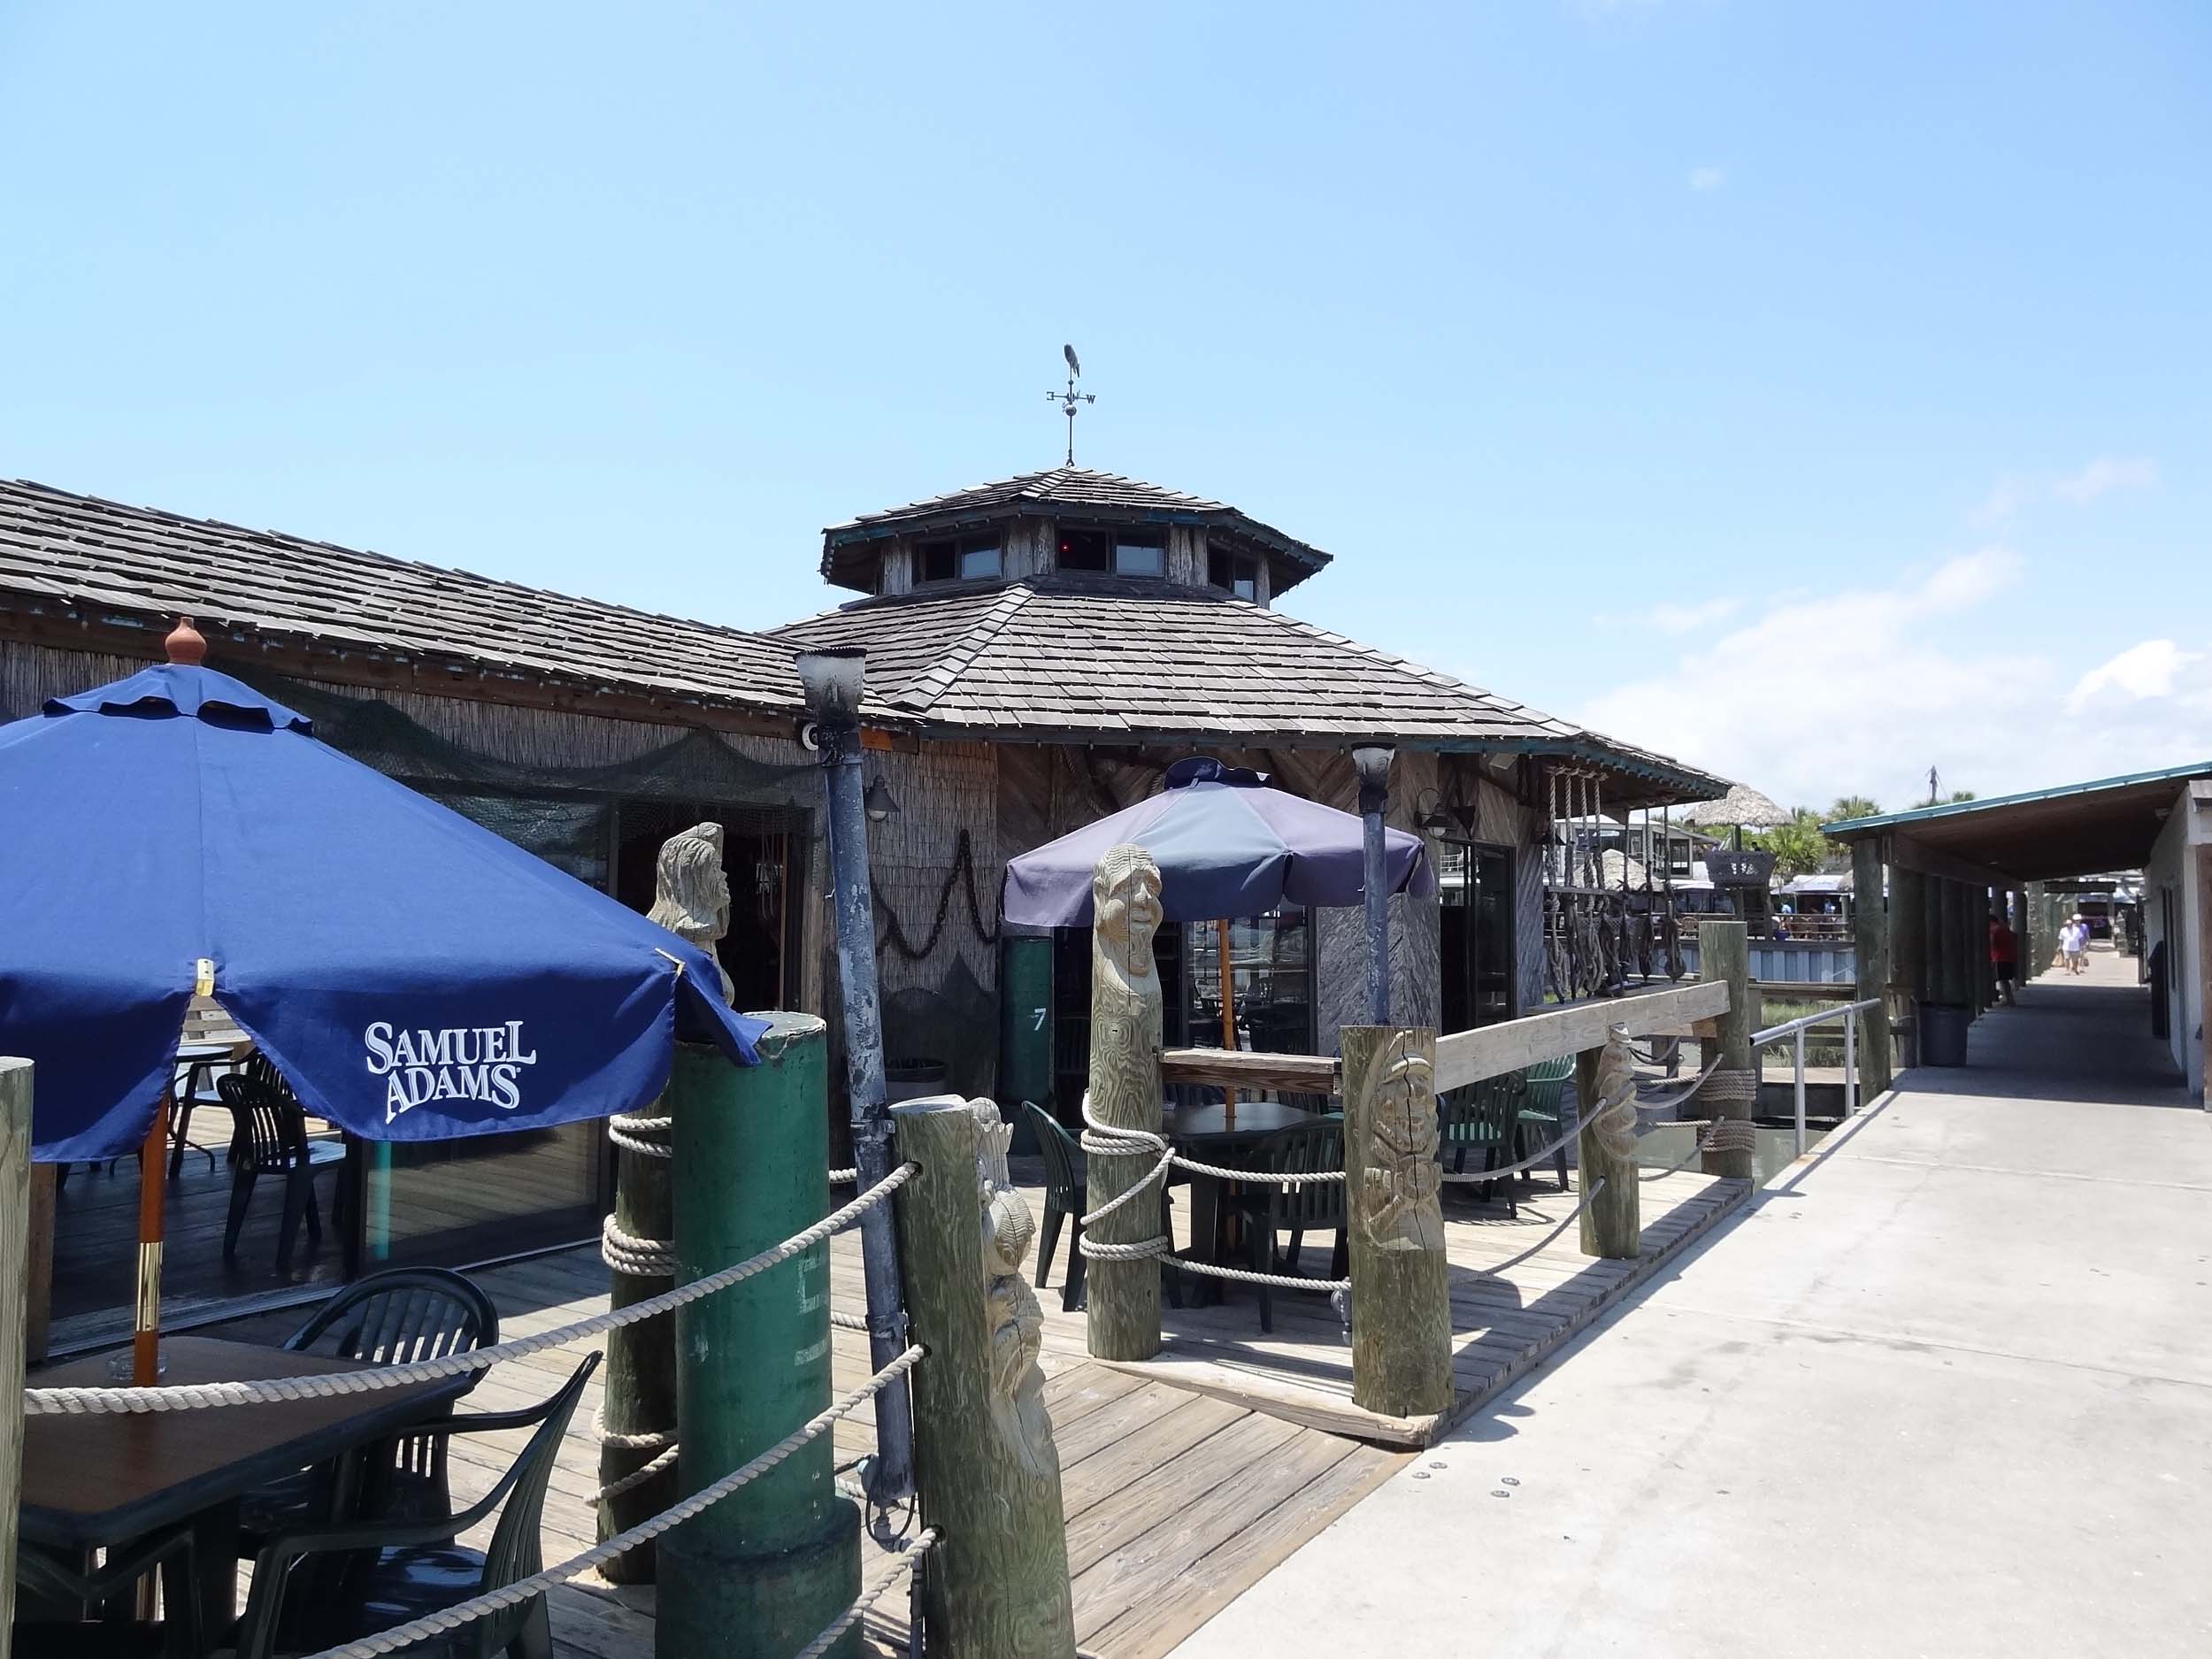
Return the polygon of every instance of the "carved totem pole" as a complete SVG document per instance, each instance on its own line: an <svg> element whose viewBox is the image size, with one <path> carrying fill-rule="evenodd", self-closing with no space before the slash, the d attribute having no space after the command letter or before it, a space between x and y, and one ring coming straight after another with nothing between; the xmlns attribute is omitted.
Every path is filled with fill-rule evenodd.
<svg viewBox="0 0 2212 1659"><path fill-rule="evenodd" d="M1603 1048L1577 1056L1578 1106L1583 1117L1578 1155L1580 1184L1586 1195L1580 1219L1580 1241L1586 1254L1616 1259L1633 1259L1640 1254L1640 1187L1636 1158L1638 1125L1634 1055L1624 1025L1615 1024Z"/></svg>
<svg viewBox="0 0 2212 1659"><path fill-rule="evenodd" d="M665 1315L610 1333L600 1459L602 1487L614 1487L674 1442L677 1419L673 1315ZM657 857L657 896L648 918L715 958L730 918L729 890L722 863L723 831L719 824L703 823L667 839ZM669 1160L618 1147L613 1230L626 1239L670 1249L673 1235ZM598 1535L603 1540L664 1509L675 1495L673 1465L641 1482L603 1497L598 1506ZM611 1306L618 1309L671 1289L670 1273L636 1271L653 1256L615 1248L610 1233ZM608 1563L603 1570L616 1583L654 1583L657 1571L656 1548L649 1542ZM623 1125L625 1139L665 1147L666 1129ZM726 972L722 973L722 995L732 1001L733 988Z"/></svg>
<svg viewBox="0 0 2212 1659"><path fill-rule="evenodd" d="M1149 853L1134 845L1110 848L1095 868L1094 879L1094 951L1087 1107L1099 1125L1157 1134L1162 1127L1163 995L1154 960L1154 939L1162 918L1160 872ZM1160 1349L1161 1265L1154 1256L1094 1260L1087 1263L1089 1352L1101 1358L1130 1361L1152 1358ZM1141 1150L1133 1154L1088 1153L1087 1196L1094 1210L1102 1208L1146 1178L1157 1163L1156 1154ZM1163 1210L1159 1202L1140 1196L1103 1217L1086 1236L1100 1245L1143 1246L1160 1238Z"/></svg>
<svg viewBox="0 0 2212 1659"><path fill-rule="evenodd" d="M1355 1402L1372 1411L1404 1417L1446 1411L1453 1405L1450 1310L1440 1191L1434 1074L1436 1036L1434 1030L1347 1025L1341 1029Z"/></svg>

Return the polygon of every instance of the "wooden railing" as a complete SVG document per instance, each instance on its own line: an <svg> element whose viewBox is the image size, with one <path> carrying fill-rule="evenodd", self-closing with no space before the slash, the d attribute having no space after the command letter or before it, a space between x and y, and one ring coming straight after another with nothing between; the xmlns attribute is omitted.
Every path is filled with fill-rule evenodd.
<svg viewBox="0 0 2212 1659"><path fill-rule="evenodd" d="M1727 985L1714 981L1582 1003L1445 1036L1437 1043L1436 1088L1446 1091L1547 1060L1601 1048L1613 1025L1625 1024L1631 1037L1695 1034L1690 1027L1728 1011ZM1336 1096L1341 1093L1341 1068L1335 1056L1236 1051L1202 1048L1170 1049L1162 1056L1163 1084L1203 1085L1252 1093L1266 1091Z"/></svg>

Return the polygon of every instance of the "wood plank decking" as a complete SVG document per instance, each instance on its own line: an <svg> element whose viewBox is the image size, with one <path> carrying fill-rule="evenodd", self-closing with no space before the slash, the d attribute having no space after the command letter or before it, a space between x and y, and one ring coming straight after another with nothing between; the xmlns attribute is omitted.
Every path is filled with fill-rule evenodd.
<svg viewBox="0 0 2212 1659"><path fill-rule="evenodd" d="M1110 1368L1087 1357L1082 1315L1062 1309L1058 1263L1044 1303L1046 1392L1061 1457L1079 1640L1102 1659L1151 1659L1166 1652L1401 1466L1441 1425L1382 1420L1351 1405L1349 1348L1325 1296L1278 1296L1275 1333L1263 1338L1248 1290L1216 1305L1167 1311L1168 1349L1156 1362ZM1542 1190L1523 1196L1517 1221L1500 1205L1456 1197L1447 1204L1461 1416L1534 1364L1741 1199L1742 1188L1685 1173L1644 1187L1646 1256L1638 1263L1596 1262L1580 1255L1573 1228L1548 1238L1574 1200ZM503 1337L547 1329L605 1307L607 1275L594 1249L575 1249L480 1274L501 1308ZM647 1659L652 1649L654 1592L589 1582L557 1592L552 1606L557 1649L573 1659ZM544 1552L550 1563L594 1543L597 1452L590 1425L600 1392L595 1378L560 1458L546 1507ZM571 1371L580 1350L538 1354L494 1369L470 1397L469 1405L497 1410L542 1398ZM480 1496L521 1448L518 1432L455 1441L453 1480L457 1503ZM833 1241L832 1286L836 1306L862 1305L857 1233ZM904 1652L905 1596L895 1588L865 1623L879 1652ZM833 1345L838 1387L854 1387L869 1371L864 1336L837 1330ZM834 1431L841 1465L872 1448L871 1423L864 1411ZM240 1323L227 1333L274 1342L298 1322L290 1312ZM889 1557L868 1543L863 1578L872 1580ZM1325 1267L1325 1243L1310 1249L1308 1271Z"/></svg>

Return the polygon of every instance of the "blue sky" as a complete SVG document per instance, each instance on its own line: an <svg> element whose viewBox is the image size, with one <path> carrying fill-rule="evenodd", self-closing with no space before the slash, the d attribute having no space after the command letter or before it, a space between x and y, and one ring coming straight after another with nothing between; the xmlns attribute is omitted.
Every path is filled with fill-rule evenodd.
<svg viewBox="0 0 2212 1659"><path fill-rule="evenodd" d="M243 6L27 5L0 9L0 472L749 626L833 603L815 572L823 523L1056 460L1062 423L1043 399L1072 340L1101 401L1081 418L1079 460L1231 501L1339 556L1285 608L1502 691L1816 805L1847 789L1901 805L1928 766L1984 793L2212 756L2212 12L2193 4L1814 5L1555 0L1448 7Z"/></svg>

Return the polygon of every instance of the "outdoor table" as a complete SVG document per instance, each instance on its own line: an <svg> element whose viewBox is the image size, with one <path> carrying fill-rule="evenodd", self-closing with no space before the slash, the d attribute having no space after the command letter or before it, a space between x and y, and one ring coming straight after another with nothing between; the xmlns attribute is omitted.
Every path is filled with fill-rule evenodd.
<svg viewBox="0 0 2212 1659"><path fill-rule="evenodd" d="M185 1068L183 1084L173 1091L170 1131L173 1143L169 1168L172 1179L179 1175L188 1147L186 1136L191 1112L196 1105L221 1106L220 1099L204 1094L217 1067L236 1067L252 1052L253 1043L242 1031L225 1038L218 1034L204 1040L180 1041L176 1052L177 1064Z"/></svg>
<svg viewBox="0 0 2212 1659"><path fill-rule="evenodd" d="M1162 1133L1175 1150L1206 1163L1234 1165L1240 1154L1279 1130L1313 1121L1316 1115L1279 1102L1250 1101L1230 1106L1218 1102L1164 1108ZM1217 1177L1191 1176L1193 1244L1203 1261L1222 1261L1221 1198L1225 1183Z"/></svg>
<svg viewBox="0 0 2212 1659"><path fill-rule="evenodd" d="M25 1419L19 1536L26 1541L72 1555L117 1546L180 1524L192 1525L209 1649L230 1645L234 1635L240 1502L249 1492L289 1473L393 1436L467 1391L476 1379L468 1375L348 1395L144 1414L38 1415ZM332 1357L204 1337L172 1336L161 1340L164 1385L245 1380L369 1369ZM115 1386L104 1355L42 1370L27 1379L29 1386Z"/></svg>

